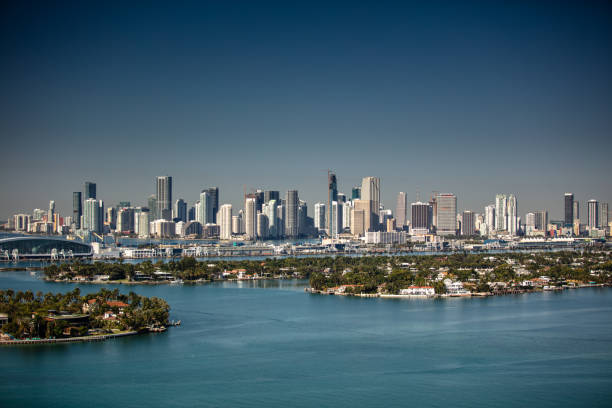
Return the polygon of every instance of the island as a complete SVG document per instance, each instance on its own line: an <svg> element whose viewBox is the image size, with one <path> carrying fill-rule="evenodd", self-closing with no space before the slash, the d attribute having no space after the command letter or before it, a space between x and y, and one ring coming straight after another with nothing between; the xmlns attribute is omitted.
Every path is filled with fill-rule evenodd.
<svg viewBox="0 0 612 408"><path fill-rule="evenodd" d="M78 341L95 341L147 332L165 331L169 323L169 305L162 299L154 297L147 297L131 292L127 295L121 294L118 289L110 290L103 287L99 292L81 296L80 289L76 288L68 293L47 293L27 291L0 290L0 344L17 344L56 343Z"/></svg>
<svg viewBox="0 0 612 408"><path fill-rule="evenodd" d="M134 264L120 262L98 262L90 263L76 262L50 265L45 268L45 279L60 282L73 282L147 284L174 283L206 283L211 281L273 279L309 279L310 286L307 290L312 293L352 295L368 297L439 296L484 296L594 286L604 286L612 284L612 251L597 249L586 249L579 251L473 253L459 253L430 255L378 256L345 256L269 258L264 260L239 260L199 261L191 257L173 259L166 262L160 260L154 263L149 260Z"/></svg>

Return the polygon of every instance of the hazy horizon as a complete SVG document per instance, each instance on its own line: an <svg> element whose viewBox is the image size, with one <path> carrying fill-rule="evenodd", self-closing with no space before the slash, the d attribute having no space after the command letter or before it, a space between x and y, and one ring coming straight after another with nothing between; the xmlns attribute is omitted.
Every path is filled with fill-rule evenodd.
<svg viewBox="0 0 612 408"><path fill-rule="evenodd" d="M586 215L585 201L592 199L612 203L611 160L612 136L612 4L606 2L532 3L440 2L421 3L310 3L301 5L286 3L147 3L147 7L118 3L6 4L0 5L1 92L0 96L2 148L0 219L43 207L53 199L62 217L72 213L72 191L83 191L84 181L97 182L98 197L110 206L125 200L141 206L155 190L155 176L173 175L173 198L184 198L191 206L203 188L219 186L221 201L242 209L243 187L279 190L297 189L312 216L314 203L327 201L327 168L337 171L339 190L346 194L366 176L380 176L382 204L394 210L397 192L406 191L409 202L428 199L432 190L456 193L459 208L481 212L500 192L517 194L519 214L548 208L551 220L562 218L564 192L572 192L581 204L581 219Z"/></svg>

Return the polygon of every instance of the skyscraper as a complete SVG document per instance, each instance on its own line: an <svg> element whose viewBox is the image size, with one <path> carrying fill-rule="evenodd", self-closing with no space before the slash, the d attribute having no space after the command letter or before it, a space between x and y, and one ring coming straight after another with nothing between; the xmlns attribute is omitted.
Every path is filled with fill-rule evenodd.
<svg viewBox="0 0 612 408"><path fill-rule="evenodd" d="M417 202L411 204L411 230L414 235L424 234L429 232L431 228L431 207L429 203Z"/></svg>
<svg viewBox="0 0 612 408"><path fill-rule="evenodd" d="M225 204L221 206L219 213L220 238L220 239L227 240L231 239L232 233L232 204Z"/></svg>
<svg viewBox="0 0 612 408"><path fill-rule="evenodd" d="M361 200L369 201L369 211L365 215L365 224L366 232L378 230L380 205L380 180L376 177L366 177L362 179L361 194Z"/></svg>
<svg viewBox="0 0 612 408"><path fill-rule="evenodd" d="M471 236L475 235L475 214L471 211L465 211L462 213L461 224L461 235L466 236Z"/></svg>
<svg viewBox="0 0 612 408"><path fill-rule="evenodd" d="M591 229L598 228L599 224L599 204L597 200L592 199L587 202L587 226Z"/></svg>
<svg viewBox="0 0 612 408"><path fill-rule="evenodd" d="M278 203L276 199L270 199L265 206L264 214L266 215L268 224L268 238L275 239L279 237L279 233L277 211L277 203Z"/></svg>
<svg viewBox="0 0 612 408"><path fill-rule="evenodd" d="M213 210L213 198L208 190L203 190L200 195L199 205L198 209L197 220L201 223L203 227L209 223L214 223Z"/></svg>
<svg viewBox="0 0 612 408"><path fill-rule="evenodd" d="M361 187L359 186L357 186L352 188L351 196L351 200L360 199L361 199Z"/></svg>
<svg viewBox="0 0 612 408"><path fill-rule="evenodd" d="M85 195L84 199L86 200L91 198L96 199L96 183L90 182L85 182Z"/></svg>
<svg viewBox="0 0 612 408"><path fill-rule="evenodd" d="M157 215L160 219L171 220L172 216L172 176L160 176L156 178L156 195Z"/></svg>
<svg viewBox="0 0 612 408"><path fill-rule="evenodd" d="M264 202L268 203L272 200L276 200L277 204L277 206L280 202L280 195L279 191L270 190L266 190L265 192L264 190Z"/></svg>
<svg viewBox="0 0 612 408"><path fill-rule="evenodd" d="M323 231L326 227L326 204L324 203L316 203L314 206L314 221L315 227L319 231Z"/></svg>
<svg viewBox="0 0 612 408"><path fill-rule="evenodd" d="M546 231L548 227L548 213L545 209L541 211L536 211L535 214L535 229L539 231Z"/></svg>
<svg viewBox="0 0 612 408"><path fill-rule="evenodd" d="M457 197L453 194L449 193L447 194L437 194L436 198L437 208L437 221L438 223L436 231L437 235L456 235L457 217L457 213L456 209L457 205Z"/></svg>
<svg viewBox="0 0 612 408"><path fill-rule="evenodd" d="M257 216L257 232L257 237L261 239L267 239L268 237L268 220L267 216L263 213L258 211Z"/></svg>
<svg viewBox="0 0 612 408"><path fill-rule="evenodd" d="M157 212L157 202L156 195L152 195L148 197L149 219L151 223L153 221L160 218Z"/></svg>
<svg viewBox="0 0 612 408"><path fill-rule="evenodd" d="M92 198L85 200L84 205L83 224L83 229L93 232L100 233L104 232L103 231L104 205L102 200L98 200Z"/></svg>
<svg viewBox="0 0 612 408"><path fill-rule="evenodd" d="M406 225L407 215L407 198L405 192L399 192L397 198L395 220L396 218L396 225L400 230Z"/></svg>
<svg viewBox="0 0 612 408"><path fill-rule="evenodd" d="M337 182L336 175L333 173L328 171L328 197L326 210L327 212L326 221L326 225L328 233L330 237L334 237L339 232L334 230L334 225L332 221L332 203L337 200Z"/></svg>
<svg viewBox="0 0 612 408"><path fill-rule="evenodd" d="M209 222L217 224L217 214L219 210L219 188L217 187L212 187L204 190L208 192L211 198L212 216L212 220Z"/></svg>
<svg viewBox="0 0 612 408"><path fill-rule="evenodd" d="M298 237L299 233L299 222L298 215L299 199L297 190L291 190L287 191L286 206L285 235L290 238Z"/></svg>
<svg viewBox="0 0 612 408"><path fill-rule="evenodd" d="M181 198L180 198L175 201L173 211L173 217L177 222L180 221L187 222L187 203Z"/></svg>
<svg viewBox="0 0 612 408"><path fill-rule="evenodd" d="M564 198L564 227L573 227L574 217L573 211L574 207L574 195L571 193L565 193Z"/></svg>
<svg viewBox="0 0 612 408"><path fill-rule="evenodd" d="M47 215L47 222L53 222L54 218L55 210L55 201L51 200L49 203L49 207Z"/></svg>
<svg viewBox="0 0 612 408"><path fill-rule="evenodd" d="M600 202L599 205L598 218L599 218L598 222L599 228L604 229L608 228L609 218L609 216L608 203Z"/></svg>
<svg viewBox="0 0 612 408"><path fill-rule="evenodd" d="M82 205L82 193L80 192L73 192L73 219L74 225L76 229L80 229L81 227Z"/></svg>
<svg viewBox="0 0 612 408"><path fill-rule="evenodd" d="M487 231L481 231L488 235L492 234L496 227L495 226L495 205L489 205L485 207L485 222L487 229Z"/></svg>
<svg viewBox="0 0 612 408"><path fill-rule="evenodd" d="M518 218L517 213L518 215L517 200L513 194L509 194L507 201L507 215L508 219L506 224L508 233L513 236L517 235L518 231Z"/></svg>
<svg viewBox="0 0 612 408"><path fill-rule="evenodd" d="M495 211L495 230L500 231L506 231L508 227L507 226L507 198L505 194L496 194Z"/></svg>
<svg viewBox="0 0 612 408"><path fill-rule="evenodd" d="M330 225L332 231L334 235L330 234L330 237L335 238L338 234L342 232L344 228L342 224L343 217L342 215L343 205L337 201L332 201L332 208L330 212L331 216L331 220Z"/></svg>
<svg viewBox="0 0 612 408"><path fill-rule="evenodd" d="M358 236L363 236L366 232L366 218L370 211L371 202L368 200L356 199L353 200L354 206L353 211L353 215L351 219L351 234Z"/></svg>
<svg viewBox="0 0 612 408"><path fill-rule="evenodd" d="M256 207L256 198L252 197L247 197L245 201L245 233L248 239L252 240L256 239L256 214L257 216Z"/></svg>

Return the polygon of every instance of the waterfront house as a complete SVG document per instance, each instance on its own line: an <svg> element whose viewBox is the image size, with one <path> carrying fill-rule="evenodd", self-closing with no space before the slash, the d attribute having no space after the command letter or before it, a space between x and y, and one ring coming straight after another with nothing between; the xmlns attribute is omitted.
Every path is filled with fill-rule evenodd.
<svg viewBox="0 0 612 408"><path fill-rule="evenodd" d="M400 290L399 294L401 295L422 296L432 296L436 293L434 287L428 286L411 286L407 288L401 289Z"/></svg>
<svg viewBox="0 0 612 408"><path fill-rule="evenodd" d="M466 290L465 289L462 282L458 281L453 281L450 279L445 279L444 282L444 286L445 284L447 294L454 295L468 295L470 292Z"/></svg>

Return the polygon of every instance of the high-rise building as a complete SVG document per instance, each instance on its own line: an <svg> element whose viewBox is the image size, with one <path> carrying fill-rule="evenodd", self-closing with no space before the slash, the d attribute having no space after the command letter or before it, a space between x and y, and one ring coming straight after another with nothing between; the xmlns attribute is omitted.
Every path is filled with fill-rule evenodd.
<svg viewBox="0 0 612 408"><path fill-rule="evenodd" d="M337 179L335 174L328 171L328 197L326 211L327 211L326 220L326 225L327 231L330 237L333 237L337 235L338 231L334 230L334 226L332 220L333 215L331 213L333 209L332 204L335 200L337 203Z"/></svg>
<svg viewBox="0 0 612 408"><path fill-rule="evenodd" d="M157 212L156 214L159 219L171 220L172 216L172 176L160 176L156 178L156 198Z"/></svg>
<svg viewBox="0 0 612 408"><path fill-rule="evenodd" d="M212 187L207 189L203 190L203 192L206 191L210 196L211 209L212 213L212 218L210 222L211 223L217 224L217 214L219 210L219 188L217 187Z"/></svg>
<svg viewBox="0 0 612 408"><path fill-rule="evenodd" d="M548 213L545 209L541 211L537 211L533 214L535 214L535 221L534 226L536 230L541 231L546 231L548 227Z"/></svg>
<svg viewBox="0 0 612 408"><path fill-rule="evenodd" d="M55 201L51 200L49 203L49 206L47 216L47 222L53 222L55 211Z"/></svg>
<svg viewBox="0 0 612 408"><path fill-rule="evenodd" d="M351 200L360 199L361 199L361 187L359 186L355 186L357 187L353 187L351 193Z"/></svg>
<svg viewBox="0 0 612 408"><path fill-rule="evenodd" d="M232 233L232 204L225 204L220 207L219 213L219 217L220 235L220 239L227 240L231 239Z"/></svg>
<svg viewBox="0 0 612 408"><path fill-rule="evenodd" d="M277 214L277 210L278 202L276 199L272 199L265 204L262 209L267 218L268 226L268 235L267 233L268 238L275 239L279 237L279 227L278 229L279 224Z"/></svg>
<svg viewBox="0 0 612 408"><path fill-rule="evenodd" d="M496 194L495 211L495 230L500 231L505 231L508 229L507 222L507 198L505 194Z"/></svg>
<svg viewBox="0 0 612 408"><path fill-rule="evenodd" d="M84 200L91 199L91 198L95 199L97 198L96 189L96 183L90 182L85 182L85 193Z"/></svg>
<svg viewBox="0 0 612 408"><path fill-rule="evenodd" d="M137 233L139 238L149 238L150 234L150 224L148 211L143 211L138 214L138 229Z"/></svg>
<svg viewBox="0 0 612 408"><path fill-rule="evenodd" d="M268 237L268 219L266 215L264 213L258 212L257 215L257 237L260 239L267 239Z"/></svg>
<svg viewBox="0 0 612 408"><path fill-rule="evenodd" d="M351 221L353 208L353 204L352 200L347 202L343 203L343 214L342 212L343 221L342 223L344 230L350 229L351 227ZM345 232L343 231L338 231L341 232Z"/></svg>
<svg viewBox="0 0 612 408"><path fill-rule="evenodd" d="M395 220L396 218L396 224L399 229L402 229L406 225L407 217L407 198L405 192L399 192L397 198Z"/></svg>
<svg viewBox="0 0 612 408"><path fill-rule="evenodd" d="M308 222L309 216L308 218L307 205L306 201L299 200L298 211L298 236L305 235L309 235L313 231L311 231L314 226L314 222L312 222L309 228ZM312 220L312 218L309 219Z"/></svg>
<svg viewBox="0 0 612 408"><path fill-rule="evenodd" d="M379 226L380 196L380 179L376 177L366 177L362 179L361 194L361 200L365 200L370 202L369 207L370 207L369 212L365 214L365 224L366 232L371 231L376 231Z"/></svg>
<svg viewBox="0 0 612 408"><path fill-rule="evenodd" d="M579 201L574 201L573 208L573 219L574 225L578 220L578 223L580 219L579 206Z"/></svg>
<svg viewBox="0 0 612 408"><path fill-rule="evenodd" d="M196 216L196 220L204 226L210 223L214 223L213 210L213 198L208 190L204 190L200 193L200 197L198 209L199 210Z"/></svg>
<svg viewBox="0 0 612 408"><path fill-rule="evenodd" d="M323 231L326 227L326 204L324 203L316 203L314 206L314 224L318 231Z"/></svg>
<svg viewBox="0 0 612 408"><path fill-rule="evenodd" d="M117 212L116 208L112 207L108 207L106 210L106 214L105 223L110 227L108 228L112 230L116 229L117 221Z"/></svg>
<svg viewBox="0 0 612 408"><path fill-rule="evenodd" d="M298 190L290 190L287 192L286 205L285 234L288 238L294 238L299 236L299 220L298 216L299 204Z"/></svg>
<svg viewBox="0 0 612 408"><path fill-rule="evenodd" d="M153 221L160 218L157 212L157 202L156 195L150 195L148 199L147 203L149 210L149 219L151 223Z"/></svg>
<svg viewBox="0 0 612 408"><path fill-rule="evenodd" d="M507 215L508 219L506 224L508 233L513 236L517 235L518 231L518 215L517 200L513 194L509 194L507 201Z"/></svg>
<svg viewBox="0 0 612 408"><path fill-rule="evenodd" d="M280 202L280 195L279 191L271 190L268 190L264 191L264 202L268 203L272 200L276 200L277 204L277 206Z"/></svg>
<svg viewBox="0 0 612 408"><path fill-rule="evenodd" d="M102 200L98 200L91 198L84 201L83 229L93 232L102 233L103 231L104 205Z"/></svg>
<svg viewBox="0 0 612 408"><path fill-rule="evenodd" d="M353 215L351 219L351 234L357 236L361 236L365 235L366 229L366 214L370 214L371 203L369 200L353 199L354 206L353 211Z"/></svg>
<svg viewBox="0 0 612 408"><path fill-rule="evenodd" d="M598 228L604 229L608 228L609 220L609 216L608 203L600 202L599 204L598 219L599 217L598 223L599 227Z"/></svg>
<svg viewBox="0 0 612 408"><path fill-rule="evenodd" d="M117 216L117 231L124 233L133 233L134 231L135 217L134 208L130 207L123 207L118 211Z"/></svg>
<svg viewBox="0 0 612 408"><path fill-rule="evenodd" d="M239 215L234 215L236 216L232 216L232 234L237 235L243 234L242 221L242 217Z"/></svg>
<svg viewBox="0 0 612 408"><path fill-rule="evenodd" d="M481 233L488 235L492 234L495 229L496 229L495 218L495 212L496 208L495 205L489 205L485 207L485 222L487 230L485 231L481 231Z"/></svg>
<svg viewBox="0 0 612 408"><path fill-rule="evenodd" d="M252 240L256 239L256 231L257 233L256 224L257 220L256 203L256 198L252 197L247 197L245 201L245 213L244 211L245 219L245 233L248 239Z"/></svg>
<svg viewBox="0 0 612 408"><path fill-rule="evenodd" d="M565 193L564 198L564 227L572 227L574 222L574 216L573 212L574 206L574 195L571 193Z"/></svg>
<svg viewBox="0 0 612 408"><path fill-rule="evenodd" d="M257 212L261 212L264 201L265 196L265 192L262 190L258 189L253 195L256 199L256 210Z"/></svg>
<svg viewBox="0 0 612 408"><path fill-rule="evenodd" d="M525 222L526 232L528 234L537 229L535 228L536 220L535 213L531 212L526 214L525 218Z"/></svg>
<svg viewBox="0 0 612 408"><path fill-rule="evenodd" d="M188 211L187 218L188 222L191 221L195 221L196 219L196 211L195 206L191 206Z"/></svg>
<svg viewBox="0 0 612 408"><path fill-rule="evenodd" d="M591 229L598 228L599 224L599 204L597 200L592 199L587 202L587 226Z"/></svg>
<svg viewBox="0 0 612 408"><path fill-rule="evenodd" d="M173 220L174 218L177 222L180 221L187 222L187 203L181 198L180 198L175 201L173 211Z"/></svg>
<svg viewBox="0 0 612 408"><path fill-rule="evenodd" d="M343 205L337 201L331 201L332 208L330 212L331 218L330 226L332 233L330 236L332 238L338 237L336 236L343 231L343 227L342 223L343 217L342 215Z"/></svg>
<svg viewBox="0 0 612 408"><path fill-rule="evenodd" d="M461 235L466 236L471 236L475 235L475 214L471 211L463 211L461 221Z"/></svg>
<svg viewBox="0 0 612 408"><path fill-rule="evenodd" d="M282 237L285 236L286 205L280 204L277 207L276 211L277 221L277 228L278 234L277 232L278 237Z"/></svg>
<svg viewBox="0 0 612 408"><path fill-rule="evenodd" d="M73 215L72 215L74 223L75 229L80 229L81 227L81 222L80 222L82 214L82 193L80 192L73 192Z"/></svg>
<svg viewBox="0 0 612 408"><path fill-rule="evenodd" d="M437 223L438 223L436 231L437 235L455 235L457 228L457 213L456 209L457 205L457 197L453 194L449 193L447 194L437 194L436 198L437 208Z"/></svg>
<svg viewBox="0 0 612 408"><path fill-rule="evenodd" d="M411 203L411 230L414 235L419 235L429 233L432 226L431 223L431 205L428 203L419 202Z"/></svg>

